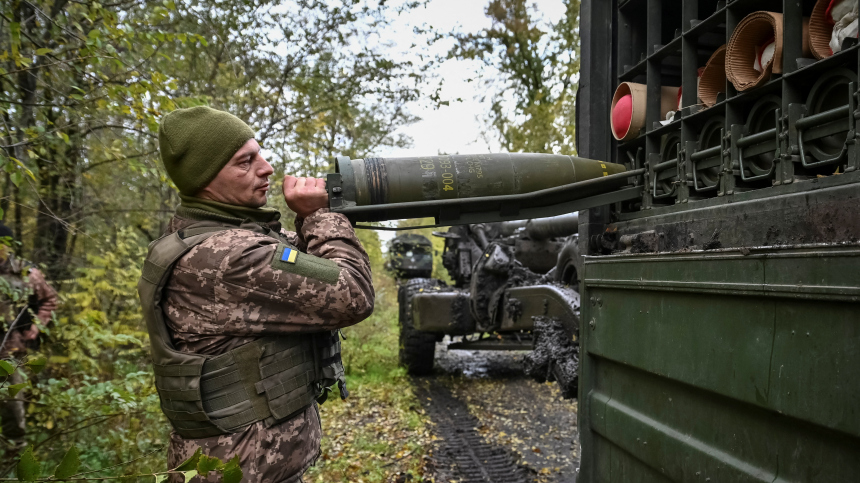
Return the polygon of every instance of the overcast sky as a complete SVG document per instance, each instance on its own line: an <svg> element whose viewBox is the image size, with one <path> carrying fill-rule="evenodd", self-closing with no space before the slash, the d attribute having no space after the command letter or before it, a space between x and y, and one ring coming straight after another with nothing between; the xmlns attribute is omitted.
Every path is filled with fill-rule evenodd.
<svg viewBox="0 0 860 483"><path fill-rule="evenodd" d="M446 154L468 154L500 151L496 139L485 140L482 136L483 125L481 119L489 107L475 98L484 87L482 82L467 82L475 78L481 66L480 61L446 60L434 73L444 79L441 98L449 101L449 106L435 106L428 102L414 104L409 111L422 119L418 122L397 131L406 134L413 139L413 146L406 148L387 148L371 154L386 157L411 156ZM418 8L394 21L393 38L403 50L415 41L413 27L425 24L431 26L439 32L450 32L456 29L466 32L476 32L491 26L491 22L484 12L488 0L431 0L427 6ZM545 21L556 22L565 14L562 0L536 0L536 4ZM398 233L389 231L377 231L386 251L387 243ZM439 42L431 53L444 54L452 46L453 42ZM396 226L396 222L388 222L386 226Z"/></svg>
<svg viewBox="0 0 860 483"><path fill-rule="evenodd" d="M428 104L415 104L410 111L423 120L400 130L415 140L413 147L401 149L387 149L375 154L383 156L405 156L447 154L465 154L498 151L498 144L493 138L490 145L481 137L482 125L479 119L487 110L488 106L480 103L475 97L484 87L481 82L468 82L469 78L474 78L480 66L478 61L447 60L435 73L444 79L442 98L450 101L450 106L441 106L437 108ZM466 32L477 32L492 25L489 19L484 13L488 0L430 0L428 7L421 7L395 20L395 40L407 47L414 41L413 26L425 23L440 32L449 32L457 28ZM538 0L534 2L545 19L552 22L558 21L564 15L564 7L561 0ZM434 48L441 54L446 52L452 44L441 42ZM463 102L456 102L459 97Z"/></svg>

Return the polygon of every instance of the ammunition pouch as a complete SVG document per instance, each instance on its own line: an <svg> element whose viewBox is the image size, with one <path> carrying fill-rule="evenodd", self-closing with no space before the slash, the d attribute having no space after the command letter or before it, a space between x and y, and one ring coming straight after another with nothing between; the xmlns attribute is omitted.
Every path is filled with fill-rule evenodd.
<svg viewBox="0 0 860 483"><path fill-rule="evenodd" d="M290 418L314 403L324 401L330 388L338 384L342 398L348 396L340 354L338 331L326 331L278 337L266 337L241 346L221 355L209 356L178 351L173 347L164 318L162 307L162 292L174 265L189 250L219 231L236 228L211 222L201 222L157 240L151 244L138 287L141 303L150 337L156 385L162 409L180 436L193 439L240 431L251 424L262 420L269 427ZM238 228L260 232L260 225L248 224Z"/></svg>

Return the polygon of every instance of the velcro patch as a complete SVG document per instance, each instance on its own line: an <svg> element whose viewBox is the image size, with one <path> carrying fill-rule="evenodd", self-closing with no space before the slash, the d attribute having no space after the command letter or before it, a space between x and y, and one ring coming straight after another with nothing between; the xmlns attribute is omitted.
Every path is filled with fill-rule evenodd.
<svg viewBox="0 0 860 483"><path fill-rule="evenodd" d="M284 262L295 264L297 257L299 251L293 248L285 248L280 258Z"/></svg>
<svg viewBox="0 0 860 483"><path fill-rule="evenodd" d="M335 262L308 254L301 252L297 249L281 242L275 251L271 264L272 268L321 281L332 285L337 283L340 273L340 269Z"/></svg>

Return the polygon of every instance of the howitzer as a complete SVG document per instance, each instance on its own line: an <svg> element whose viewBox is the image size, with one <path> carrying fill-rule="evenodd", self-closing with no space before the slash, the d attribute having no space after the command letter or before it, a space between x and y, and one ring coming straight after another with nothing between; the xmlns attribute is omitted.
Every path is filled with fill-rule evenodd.
<svg viewBox="0 0 860 483"><path fill-rule="evenodd" d="M520 153L505 154L461 155L391 158L337 159L336 172L328 175L327 182L331 211L345 214L353 223L400 219L433 217L436 225L458 225L553 216L640 197L642 188L628 184L628 179L643 174L644 170L626 171L622 165L564 155Z"/></svg>
<svg viewBox="0 0 860 483"><path fill-rule="evenodd" d="M575 395L577 350L575 336L579 329L579 298L576 272L579 262L577 249L578 213L540 219L452 226L447 232L433 232L446 240L441 260L453 284L429 278L413 278L400 283L398 298L400 309L400 360L411 374L425 374L432 369L436 342L447 336L454 338L447 349L494 350L524 350L532 352L523 359L525 373L542 380L550 377L561 382L563 395Z"/></svg>
<svg viewBox="0 0 860 483"><path fill-rule="evenodd" d="M449 286L438 280L420 277L402 281L399 291L401 361L413 375L426 373L432 368L436 341L445 335L465 337L449 347L498 350L535 348L534 357L526 358L526 371L540 378L553 377L562 382L564 394L571 396L576 392L576 350L574 334L578 331L579 295L570 283L575 283L576 235L580 210L642 197L642 186L635 178L645 173L643 169L626 171L623 165L563 155L517 153L394 158L337 159L336 173L328 175L327 184L331 210L345 214L354 223L432 217L435 225L460 225L437 235L446 237L443 263L455 285ZM498 334L490 338L467 338L476 332Z"/></svg>

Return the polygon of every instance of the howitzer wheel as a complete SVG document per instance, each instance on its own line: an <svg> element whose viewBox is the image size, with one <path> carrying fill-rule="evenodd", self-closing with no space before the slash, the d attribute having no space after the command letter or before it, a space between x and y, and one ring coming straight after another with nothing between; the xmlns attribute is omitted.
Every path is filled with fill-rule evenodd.
<svg viewBox="0 0 860 483"><path fill-rule="evenodd" d="M432 372L435 354L436 334L413 329L412 312L412 299L414 295L428 289L445 285L436 279L412 279L400 287L398 295L400 335L399 342L399 360L401 365L405 367L410 375L426 375Z"/></svg>

